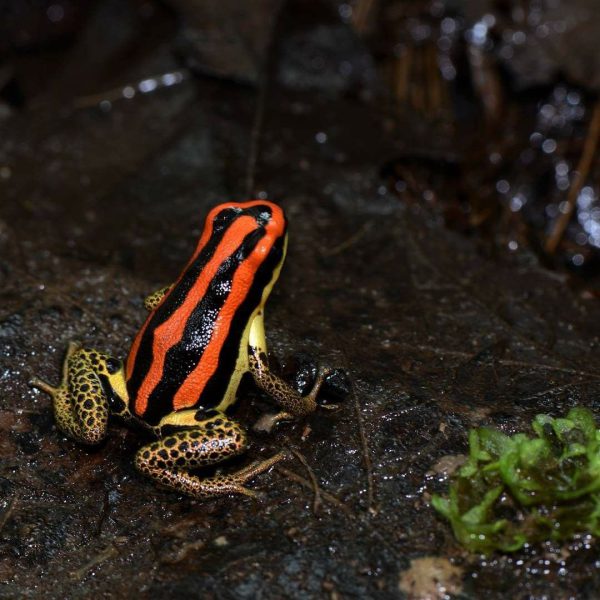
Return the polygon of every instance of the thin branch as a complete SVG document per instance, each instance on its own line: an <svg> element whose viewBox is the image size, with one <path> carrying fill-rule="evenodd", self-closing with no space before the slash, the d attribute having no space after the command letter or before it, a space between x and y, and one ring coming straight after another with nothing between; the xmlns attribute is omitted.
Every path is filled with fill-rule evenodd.
<svg viewBox="0 0 600 600"><path fill-rule="evenodd" d="M292 448L291 451L302 464L305 468L308 474L313 487L314 496L313 505L313 511L315 515L317 515L321 504L321 491L316 478L314 472L302 454L298 451Z"/></svg>
<svg viewBox="0 0 600 600"><path fill-rule="evenodd" d="M195 540L184 544L174 552L163 556L159 559L161 564L172 565L179 563L186 559L192 552L195 552L203 548L206 544L204 540Z"/></svg>
<svg viewBox="0 0 600 600"><path fill-rule="evenodd" d="M256 166L257 164L260 145L261 132L263 127L265 107L267 94L267 83L266 66L264 72L261 78L254 119L251 132L247 166L245 187L246 195L249 198L254 195L253 191L255 183Z"/></svg>
<svg viewBox="0 0 600 600"><path fill-rule="evenodd" d="M273 18L273 25L269 33L269 41L266 47L265 56L260 75L258 96L250 138L250 145L246 170L245 187L246 196L250 198L254 193L256 169L260 148L261 133L262 133L269 80L269 64L275 29L279 20L278 15ZM276 8L277 14L281 10L282 2Z"/></svg>
<svg viewBox="0 0 600 600"><path fill-rule="evenodd" d="M600 375L597 373L565 367L535 363L510 359L497 359L496 362L501 365L525 368L533 370L551 371L592 378L597 380L600 379ZM463 359L471 359L474 354L462 351L457 351L431 346L416 344L399 343L398 346L404 348L414 351L429 352L436 355L444 357L451 357Z"/></svg>
<svg viewBox="0 0 600 600"><path fill-rule="evenodd" d="M281 465L275 466L275 470L291 480L299 484L306 489L313 490L313 485L312 483L296 473L281 466ZM341 510L348 516L354 520L355 516L349 508L339 499L335 496L325 491L321 491L320 496L324 500Z"/></svg>
<svg viewBox="0 0 600 600"><path fill-rule="evenodd" d="M572 217L580 191L588 176L592 165L600 132L600 100L598 100L595 106L579 163L573 177L573 181L568 194L566 202L566 208L555 222L553 230L546 241L545 248L549 254L554 254Z"/></svg>
<svg viewBox="0 0 600 600"><path fill-rule="evenodd" d="M92 568L106 561L119 555L119 552L113 542L103 550L93 557L84 565L80 568L70 573L70 579L77 581L82 580Z"/></svg>
<svg viewBox="0 0 600 600"><path fill-rule="evenodd" d="M371 228L373 221L366 221L359 229L348 238L339 244L331 248L325 248L321 249L321 254L325 257L330 257L341 253L359 241Z"/></svg>
<svg viewBox="0 0 600 600"><path fill-rule="evenodd" d="M10 502L7 508L4 512L0 517L0 533L4 527L11 517L17 505L19 498L19 493L17 492L13 497Z"/></svg>
<svg viewBox="0 0 600 600"><path fill-rule="evenodd" d="M353 382L351 380L351 393L353 398L355 411L357 420L362 454L364 464L367 478L367 509L372 515L375 511L374 506L374 491L373 470L367 438L365 432L364 424L361 411L360 406Z"/></svg>

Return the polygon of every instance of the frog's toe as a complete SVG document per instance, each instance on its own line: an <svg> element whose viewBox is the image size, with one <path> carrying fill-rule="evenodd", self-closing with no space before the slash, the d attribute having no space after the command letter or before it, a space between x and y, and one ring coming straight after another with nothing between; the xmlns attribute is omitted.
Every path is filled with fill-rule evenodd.
<svg viewBox="0 0 600 600"><path fill-rule="evenodd" d="M36 377L29 380L28 385L35 388L40 390L54 397L58 389L50 384Z"/></svg>
<svg viewBox="0 0 600 600"><path fill-rule="evenodd" d="M243 495L257 501L264 501L267 495L263 492L258 491L247 488L241 485L231 485L231 492L236 494Z"/></svg>

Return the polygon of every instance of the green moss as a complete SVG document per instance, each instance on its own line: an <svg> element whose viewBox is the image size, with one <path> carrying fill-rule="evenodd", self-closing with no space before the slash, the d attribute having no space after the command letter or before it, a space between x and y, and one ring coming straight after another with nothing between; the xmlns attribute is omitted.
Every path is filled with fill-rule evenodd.
<svg viewBox="0 0 600 600"><path fill-rule="evenodd" d="M434 496L431 501L434 508L450 522L457 540L470 551L488 553L495 550L510 552L520 549L524 544L552 540L562 541L582 532L600 535L600 431L596 427L592 413L583 407L570 410L566 418L553 418L547 415L537 415L532 423L534 438L523 434L508 436L497 430L489 428L472 429L469 434L469 458L451 480L448 497Z"/></svg>

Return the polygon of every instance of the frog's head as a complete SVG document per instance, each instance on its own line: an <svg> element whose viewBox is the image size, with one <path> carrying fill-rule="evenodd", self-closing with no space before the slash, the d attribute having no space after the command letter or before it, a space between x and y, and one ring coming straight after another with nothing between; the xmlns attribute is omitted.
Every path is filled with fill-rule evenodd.
<svg viewBox="0 0 600 600"><path fill-rule="evenodd" d="M278 277L285 258L287 246L287 222L282 209L277 204L264 200L253 200L245 202L232 202L222 204L212 209L208 215L203 235L199 243L199 249L213 245L220 254L236 265L239 288L247 290L251 289L262 297L261 304L265 302Z"/></svg>

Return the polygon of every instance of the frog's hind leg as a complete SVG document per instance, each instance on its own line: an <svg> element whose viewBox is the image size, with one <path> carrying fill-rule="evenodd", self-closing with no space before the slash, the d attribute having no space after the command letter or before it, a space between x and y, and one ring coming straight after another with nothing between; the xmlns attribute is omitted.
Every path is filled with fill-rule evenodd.
<svg viewBox="0 0 600 600"><path fill-rule="evenodd" d="M161 427L171 426L176 430L172 433L164 435L160 440L142 447L136 454L135 463L138 470L161 485L197 498L204 499L233 493L256 497L255 492L246 488L244 484L259 474L265 471L285 457L285 453L280 453L266 460L254 463L236 472L203 478L189 472L205 466L213 465L243 452L246 447L246 435L238 424L217 411L205 412L186 410L172 415L177 424L163 421Z"/></svg>
<svg viewBox="0 0 600 600"><path fill-rule="evenodd" d="M92 445L100 442L106 435L109 411L108 401L97 373L103 369L102 360L107 357L99 351L81 348L75 343L70 343L63 366L62 381L58 387L54 387L44 381L34 378L31 384L52 396L55 417L57 425L65 434L79 442Z"/></svg>

